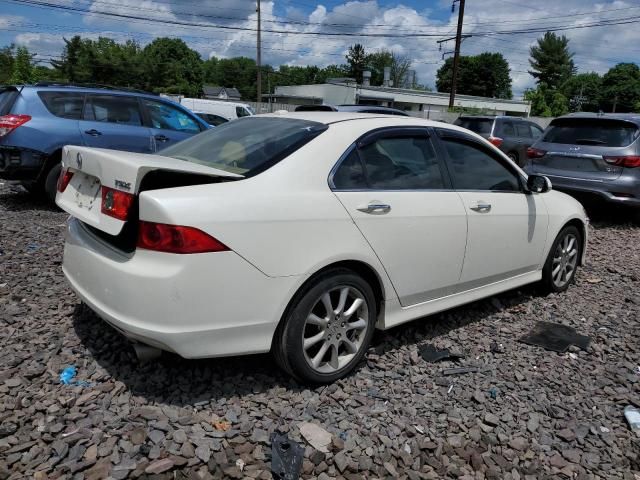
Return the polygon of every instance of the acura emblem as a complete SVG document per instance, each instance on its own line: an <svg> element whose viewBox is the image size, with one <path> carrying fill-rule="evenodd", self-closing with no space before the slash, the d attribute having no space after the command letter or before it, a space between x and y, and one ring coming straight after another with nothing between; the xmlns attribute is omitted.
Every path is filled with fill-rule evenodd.
<svg viewBox="0 0 640 480"><path fill-rule="evenodd" d="M76 161L78 169L82 170L82 166L83 160L81 154L78 152L76 157Z"/></svg>

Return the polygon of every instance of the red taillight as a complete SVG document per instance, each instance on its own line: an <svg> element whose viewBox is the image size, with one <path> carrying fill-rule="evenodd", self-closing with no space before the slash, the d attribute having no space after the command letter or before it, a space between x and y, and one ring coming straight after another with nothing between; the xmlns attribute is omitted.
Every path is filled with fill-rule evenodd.
<svg viewBox="0 0 640 480"><path fill-rule="evenodd" d="M488 139L488 141L492 144L497 147L500 147L504 141L502 138L498 137L490 136Z"/></svg>
<svg viewBox="0 0 640 480"><path fill-rule="evenodd" d="M58 178L57 185L57 191L61 193L65 191L71 180L74 174L69 169L65 168L61 172Z"/></svg>
<svg viewBox="0 0 640 480"><path fill-rule="evenodd" d="M0 116L0 138L8 134L20 126L31 120L32 117L28 115L18 115L10 114L8 115Z"/></svg>
<svg viewBox="0 0 640 480"><path fill-rule="evenodd" d="M102 199L101 212L106 215L110 216L123 221L127 220L129 212L134 200L134 195L129 193L102 186Z"/></svg>
<svg viewBox="0 0 640 480"><path fill-rule="evenodd" d="M229 251L229 248L208 234L196 228L192 227L163 224L143 221L140 221L137 247L150 250L171 253L184 254Z"/></svg>
<svg viewBox="0 0 640 480"><path fill-rule="evenodd" d="M605 156L603 157L606 162L613 165L620 166L627 168L631 168L640 167L640 156L628 155L630 156Z"/></svg>
<svg viewBox="0 0 640 480"><path fill-rule="evenodd" d="M527 157L530 158L540 158L544 156L547 152L546 151L531 147L527 147Z"/></svg>

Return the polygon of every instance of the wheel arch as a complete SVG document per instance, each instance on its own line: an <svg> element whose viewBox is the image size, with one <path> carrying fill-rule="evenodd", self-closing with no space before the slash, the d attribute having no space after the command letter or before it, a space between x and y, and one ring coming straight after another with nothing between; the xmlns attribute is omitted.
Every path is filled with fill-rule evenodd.
<svg viewBox="0 0 640 480"><path fill-rule="evenodd" d="M274 334L273 341L275 341L283 324L285 319L293 306L296 302L310 287L317 278L330 270L343 268L351 271L361 276L371 287L374 293L377 311L377 325L379 325L384 315L384 311L385 289L383 281L376 269L366 262L359 260L339 260L328 264L318 269L307 278L297 289L288 302L279 320Z"/></svg>
<svg viewBox="0 0 640 480"><path fill-rule="evenodd" d="M578 218L572 218L563 225L558 234L565 228L569 226L573 226L577 228L581 236L581 254L578 265L583 266L584 264L584 255L586 250L587 234L588 236L587 228L586 224L582 220Z"/></svg>

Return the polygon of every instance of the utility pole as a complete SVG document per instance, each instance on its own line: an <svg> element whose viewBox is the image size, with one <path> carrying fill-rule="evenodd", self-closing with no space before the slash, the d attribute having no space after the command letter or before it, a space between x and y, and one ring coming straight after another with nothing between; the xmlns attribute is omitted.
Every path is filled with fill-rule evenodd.
<svg viewBox="0 0 640 480"><path fill-rule="evenodd" d="M256 10L257 14L257 57L256 61L257 67L257 113L261 113L261 48L261 0L257 0L257 6Z"/></svg>
<svg viewBox="0 0 640 480"><path fill-rule="evenodd" d="M455 46L452 77L452 83L450 91L449 106L450 109L454 107L459 61L460 51L460 47L462 40L462 30L465 4L465 0L460 0L454 0L454 4L458 1L459 3L458 21L455 42Z"/></svg>

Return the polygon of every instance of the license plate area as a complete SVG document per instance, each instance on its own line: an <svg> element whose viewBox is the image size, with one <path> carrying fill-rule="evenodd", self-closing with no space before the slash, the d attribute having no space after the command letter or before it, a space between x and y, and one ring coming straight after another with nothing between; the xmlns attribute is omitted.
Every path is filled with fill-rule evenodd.
<svg viewBox="0 0 640 480"><path fill-rule="evenodd" d="M91 211L95 208L99 208L100 203L98 200L101 188L100 180L96 177L91 176L81 172L77 172L74 176L73 181L75 192L75 202L78 208L79 208Z"/></svg>

